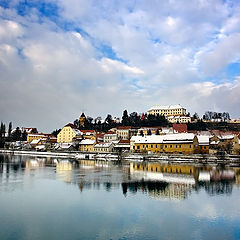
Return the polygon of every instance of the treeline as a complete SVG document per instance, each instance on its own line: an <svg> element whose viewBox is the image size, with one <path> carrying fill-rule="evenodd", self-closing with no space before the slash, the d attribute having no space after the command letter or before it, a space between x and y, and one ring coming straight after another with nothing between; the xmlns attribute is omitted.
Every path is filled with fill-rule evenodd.
<svg viewBox="0 0 240 240"><path fill-rule="evenodd" d="M20 141L26 141L27 139L27 134L25 130L23 132L18 126L17 128L13 130L12 127L12 122L10 122L7 129L5 124L2 122L1 121L0 134L0 148L4 147L5 142Z"/></svg>
<svg viewBox="0 0 240 240"><path fill-rule="evenodd" d="M150 115L144 114L140 115L136 112L131 112L133 113L128 114L127 110L123 111L122 119L117 122L117 121L113 119L112 115L108 114L104 121L103 121L101 117L98 117L94 119L91 117L86 117L84 121L84 124L81 124L80 120L76 119L73 123L78 129L82 130L86 129L100 131L108 131L109 129L121 126L141 127L144 126L149 127L160 126L164 127L170 125L164 115Z"/></svg>
<svg viewBox="0 0 240 240"><path fill-rule="evenodd" d="M202 131L213 130L230 131L240 131L240 124L236 123L220 122L205 122L202 120L198 120L197 122L189 123L187 123L187 129L190 130L195 130Z"/></svg>

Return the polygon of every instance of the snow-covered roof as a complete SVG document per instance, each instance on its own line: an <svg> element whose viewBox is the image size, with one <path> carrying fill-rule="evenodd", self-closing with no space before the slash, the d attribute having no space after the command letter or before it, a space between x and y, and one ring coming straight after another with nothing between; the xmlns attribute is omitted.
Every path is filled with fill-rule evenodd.
<svg viewBox="0 0 240 240"><path fill-rule="evenodd" d="M198 141L200 146L201 145L209 145L209 136L205 135L197 135Z"/></svg>
<svg viewBox="0 0 240 240"><path fill-rule="evenodd" d="M33 140L32 140L30 144L33 145L35 145L39 143L42 139L35 139Z"/></svg>
<svg viewBox="0 0 240 240"><path fill-rule="evenodd" d="M223 135L219 136L220 139L225 140L229 140L234 138L234 135L232 134L228 134L230 135Z"/></svg>
<svg viewBox="0 0 240 240"><path fill-rule="evenodd" d="M80 144L81 145L91 145L95 144L95 140L89 139L85 139L81 141Z"/></svg>
<svg viewBox="0 0 240 240"><path fill-rule="evenodd" d="M111 146L113 144L111 143L101 143L97 144L93 147L106 148L107 148Z"/></svg>
<svg viewBox="0 0 240 240"><path fill-rule="evenodd" d="M82 132L79 130L75 128L72 128L72 129L76 135L82 135Z"/></svg>
<svg viewBox="0 0 240 240"><path fill-rule="evenodd" d="M192 133L179 133L177 134L157 135L153 135L141 136L132 136L131 141L137 143L166 143L170 142L172 143L183 142L187 142L191 141L192 142L194 138L194 134Z"/></svg>
<svg viewBox="0 0 240 240"><path fill-rule="evenodd" d="M152 110L156 110L161 109L166 110L177 109L181 108L179 109L184 109L179 103L178 105L174 105L162 106L155 106L149 109L151 110L148 111Z"/></svg>
<svg viewBox="0 0 240 240"><path fill-rule="evenodd" d="M179 119L186 118L190 119L190 117L186 116L168 116L168 117L169 120L174 119Z"/></svg>
<svg viewBox="0 0 240 240"><path fill-rule="evenodd" d="M221 141L211 141L210 144L215 145L216 145Z"/></svg>

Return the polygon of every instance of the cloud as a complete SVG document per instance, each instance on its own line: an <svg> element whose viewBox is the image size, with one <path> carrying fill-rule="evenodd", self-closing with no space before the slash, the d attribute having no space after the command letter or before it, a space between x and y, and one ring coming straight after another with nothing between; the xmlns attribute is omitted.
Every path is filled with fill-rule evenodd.
<svg viewBox="0 0 240 240"><path fill-rule="evenodd" d="M240 39L239 18L239 4L219 1L171 1L151 2L142 0L137 2L131 1L101 1L101 5L93 1L81 1L45 0L35 4L27 4L21 1L9 1L8 7L0 6L0 110L3 121L16 121L16 124L25 126L34 125L49 130L60 127L78 117L82 110L94 117L100 115L104 117L108 113L120 116L124 109L141 112L146 111L153 105L174 104L179 103L186 107L189 111L203 113L207 110L229 111L232 116L240 116L237 108L239 85L239 75L236 68L235 75L227 75L226 69L230 63L239 62ZM20 13L19 8L19 3L24 4L27 10ZM221 72L225 73L222 78Z"/></svg>
<svg viewBox="0 0 240 240"><path fill-rule="evenodd" d="M199 63L204 73L208 75L213 75L223 69L229 64L240 60L240 33L235 33L223 39L213 47L213 49L208 52L206 52L202 53L199 57Z"/></svg>

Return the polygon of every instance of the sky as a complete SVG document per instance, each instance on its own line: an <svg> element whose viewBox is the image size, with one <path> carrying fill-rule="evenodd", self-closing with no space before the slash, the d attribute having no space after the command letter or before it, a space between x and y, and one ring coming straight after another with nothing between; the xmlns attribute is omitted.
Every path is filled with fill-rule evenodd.
<svg viewBox="0 0 240 240"><path fill-rule="evenodd" d="M192 114L196 112L201 116L207 111L229 112L232 118L240 118L240 2L232 0L191 0L75 0L0 0L0 120L6 123L12 121L14 126L35 127L42 131L51 131L77 119L83 111L88 116L106 118L107 114L120 117L126 108L129 114L134 111L141 113L154 106L180 104Z"/></svg>

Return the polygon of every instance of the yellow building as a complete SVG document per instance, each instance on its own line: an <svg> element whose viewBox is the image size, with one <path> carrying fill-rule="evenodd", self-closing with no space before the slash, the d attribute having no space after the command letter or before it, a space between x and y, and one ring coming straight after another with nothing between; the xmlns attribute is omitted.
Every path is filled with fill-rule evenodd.
<svg viewBox="0 0 240 240"><path fill-rule="evenodd" d="M72 142L73 138L77 136L78 135L82 134L81 133L73 124L69 123L70 124L65 125L62 129L57 136L57 142L60 143L65 143Z"/></svg>
<svg viewBox="0 0 240 240"><path fill-rule="evenodd" d="M166 116L164 117L173 116L181 116L186 115L186 109L184 108L180 105L171 105L167 106L159 106L153 107L146 113L153 115L158 115L156 114L162 115Z"/></svg>
<svg viewBox="0 0 240 240"><path fill-rule="evenodd" d="M85 139L81 141L79 145L79 150L82 152L94 152L94 150L95 140L87 139Z"/></svg>
<svg viewBox="0 0 240 240"><path fill-rule="evenodd" d="M138 152L142 153L146 152L161 153L174 153L187 154L191 154L195 153L198 149L198 139L191 133L180 133L178 134L159 135L139 136L134 136L131 138L130 145L130 150L133 152Z"/></svg>

